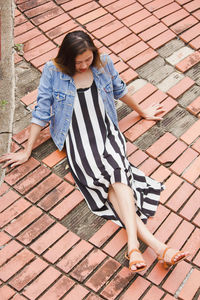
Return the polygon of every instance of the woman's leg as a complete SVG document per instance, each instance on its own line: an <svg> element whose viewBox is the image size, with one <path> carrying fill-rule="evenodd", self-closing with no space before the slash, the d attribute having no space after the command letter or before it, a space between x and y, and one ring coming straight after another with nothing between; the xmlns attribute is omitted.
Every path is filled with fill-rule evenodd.
<svg viewBox="0 0 200 300"><path fill-rule="evenodd" d="M109 194L109 199L113 205L113 206L126 228L128 237L128 249L130 252L132 245L132 239L128 236L133 234L130 227L127 231L127 226L129 227L134 226L134 239L136 239L136 235L147 245L151 247L155 251L158 256L162 256L163 252L167 246L167 245L158 240L148 229L136 213L135 208L135 201L132 190L127 186L121 183L116 183L110 187ZM176 249L170 249L166 252L165 259L166 262L170 262L172 257L178 252ZM174 262L189 254L187 252L183 252L178 254L174 258ZM133 218L133 225L131 220L129 220ZM127 203L132 202L132 205Z"/></svg>

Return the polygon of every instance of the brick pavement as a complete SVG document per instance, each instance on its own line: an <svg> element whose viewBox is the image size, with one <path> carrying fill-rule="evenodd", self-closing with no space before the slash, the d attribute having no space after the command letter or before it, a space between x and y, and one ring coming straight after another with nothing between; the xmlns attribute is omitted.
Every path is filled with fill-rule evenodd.
<svg viewBox="0 0 200 300"><path fill-rule="evenodd" d="M7 299L89 299L153 299L199 299L200 271L200 130L200 70L200 0L136 0L103 0L97 1L83 0L16 0L15 23L15 43L23 44L24 55L15 54L16 65L25 59L41 72L46 61L55 56L57 52L57 47L66 33L71 30L82 29L91 34L101 51L110 54L121 76L130 86L130 91L134 94L141 105L146 106L153 102L161 102L166 110L163 114L164 120L158 123L142 120L134 111L120 118L120 126L127 140L129 160L153 179L165 181L166 189L161 196L161 202L155 217L148 221L148 227L158 238L172 246L191 251L192 255L185 261L167 271L162 268L152 250L141 244L141 249L149 268L142 274L133 275L128 269L124 256L127 239L125 230L111 222L103 220L91 214L87 207L81 194L76 188L72 177L66 164L66 154L56 150L50 138L48 127L44 128L35 146L31 159L23 165L7 171L5 180L0 189L1 202L0 263L0 294L2 300ZM29 126L20 132L14 135L12 147L13 151L19 151L27 142ZM37 89L20 99L27 110L35 105Z"/></svg>

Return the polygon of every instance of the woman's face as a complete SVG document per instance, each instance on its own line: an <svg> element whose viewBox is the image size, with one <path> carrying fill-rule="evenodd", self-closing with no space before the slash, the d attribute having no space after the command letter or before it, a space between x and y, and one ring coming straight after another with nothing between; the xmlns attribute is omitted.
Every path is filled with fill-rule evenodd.
<svg viewBox="0 0 200 300"><path fill-rule="evenodd" d="M93 61L93 53L92 51L88 49L89 50L87 50L81 54L76 56L75 63L75 68L77 73L82 73L88 70Z"/></svg>

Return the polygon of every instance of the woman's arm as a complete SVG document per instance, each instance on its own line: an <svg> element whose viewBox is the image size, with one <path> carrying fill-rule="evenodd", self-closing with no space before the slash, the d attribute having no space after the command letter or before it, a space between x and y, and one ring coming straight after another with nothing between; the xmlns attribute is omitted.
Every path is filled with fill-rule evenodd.
<svg viewBox="0 0 200 300"><path fill-rule="evenodd" d="M22 164L28 160L30 156L35 142L38 137L42 127L36 124L32 123L30 128L30 132L27 144L25 148L25 149L15 153L9 153L5 154L0 157L0 163L2 163L7 162L1 167L4 168L5 168L10 165L12 166L10 167L14 167L19 165Z"/></svg>
<svg viewBox="0 0 200 300"><path fill-rule="evenodd" d="M128 105L131 109L136 111L139 115L148 120L160 120L163 118L156 115L164 111L161 104L153 104L149 106L149 107L145 109L141 108L141 107L134 98L134 97L128 94L125 94L124 96L120 98L121 101Z"/></svg>

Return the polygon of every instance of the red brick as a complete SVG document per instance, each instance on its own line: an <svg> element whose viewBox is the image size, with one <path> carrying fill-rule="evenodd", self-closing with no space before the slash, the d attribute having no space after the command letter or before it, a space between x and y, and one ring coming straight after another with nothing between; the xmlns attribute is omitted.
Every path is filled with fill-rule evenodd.
<svg viewBox="0 0 200 300"><path fill-rule="evenodd" d="M187 11L192 12L198 9L199 9L199 1L198 0L195 0L191 1L191 2L184 5L184 7Z"/></svg>
<svg viewBox="0 0 200 300"><path fill-rule="evenodd" d="M171 170L177 174L180 175L190 164L198 155L198 153L190 148L188 148L174 163L170 166L170 170Z"/></svg>
<svg viewBox="0 0 200 300"><path fill-rule="evenodd" d="M1 212L11 205L13 203L18 199L21 197L15 192L11 190L9 191L1 197L0 206L0 212Z"/></svg>
<svg viewBox="0 0 200 300"><path fill-rule="evenodd" d="M176 99L179 97L195 84L195 83L191 78L187 77L185 77L174 86L167 91L167 94Z"/></svg>
<svg viewBox="0 0 200 300"><path fill-rule="evenodd" d="M15 40L15 44L20 43L24 44L30 40L31 40L41 35L41 32L36 28L34 28L24 33L19 35L20 36L15 37L14 42Z"/></svg>
<svg viewBox="0 0 200 300"><path fill-rule="evenodd" d="M143 8L139 3L136 2L128 6L124 7L118 11L114 13L114 16L120 20L121 20L127 17L127 16L134 15L134 13L138 12L139 11Z"/></svg>
<svg viewBox="0 0 200 300"><path fill-rule="evenodd" d="M134 141L143 134L147 131L152 127L155 125L155 121L151 121L142 119L138 123L133 126L128 130L125 133L126 138L132 142Z"/></svg>
<svg viewBox="0 0 200 300"><path fill-rule="evenodd" d="M191 113L195 115L198 115L196 114L200 113L200 96L198 97L187 106L187 110Z"/></svg>
<svg viewBox="0 0 200 300"><path fill-rule="evenodd" d="M6 175L5 180L8 184L13 185L16 183L24 177L29 173L38 167L40 164L37 160L32 157L29 160L22 165L19 166L13 170L8 174Z"/></svg>
<svg viewBox="0 0 200 300"><path fill-rule="evenodd" d="M22 14L19 14L19 15L15 17L14 22L14 26L16 27L28 21L27 20Z"/></svg>
<svg viewBox="0 0 200 300"><path fill-rule="evenodd" d="M76 268L70 273L70 277L71 276L80 282L82 282L95 270L97 266L101 264L102 262L106 257L106 255L101 251L97 249L94 249Z"/></svg>
<svg viewBox="0 0 200 300"><path fill-rule="evenodd" d="M74 283L70 278L63 276L53 285L53 286L49 288L47 292L40 297L41 300L47 300L45 299L51 300L60 299L65 293L69 291L74 284ZM63 299L65 299L64 297ZM76 299L78 300L78 298Z"/></svg>
<svg viewBox="0 0 200 300"><path fill-rule="evenodd" d="M46 259L52 263L54 263L61 257L73 246L81 239L78 236L71 232L69 232L66 234L58 241L43 255L45 259Z"/></svg>
<svg viewBox="0 0 200 300"><path fill-rule="evenodd" d="M9 186L4 182L3 182L0 187L0 196L1 196L6 192L9 190Z"/></svg>
<svg viewBox="0 0 200 300"><path fill-rule="evenodd" d="M200 59L200 53L197 51L193 53L178 63L176 66L177 69L182 72L185 72L198 63L199 63Z"/></svg>
<svg viewBox="0 0 200 300"><path fill-rule="evenodd" d="M53 224L54 222L49 216L45 215L43 215L35 222L31 225L17 237L18 240L24 244L27 245L30 243L39 236Z"/></svg>
<svg viewBox="0 0 200 300"><path fill-rule="evenodd" d="M123 227L119 232L115 234L115 235L106 245L103 249L109 256L114 257L127 243L127 234L125 229Z"/></svg>
<svg viewBox="0 0 200 300"><path fill-rule="evenodd" d="M93 11L83 15L76 19L80 24L86 24L108 13L107 12L107 11L101 7L94 10Z"/></svg>
<svg viewBox="0 0 200 300"><path fill-rule="evenodd" d="M34 28L34 26L29 22L25 22L27 23L23 23L23 24L18 26L14 28L14 37L16 37L23 34L24 33Z"/></svg>
<svg viewBox="0 0 200 300"><path fill-rule="evenodd" d="M19 192L24 195L25 194L32 188L36 185L43 179L51 173L51 171L45 167L43 166L41 166L38 168L30 174L15 185L15 189Z"/></svg>
<svg viewBox="0 0 200 300"><path fill-rule="evenodd" d="M199 50L200 48L200 38L198 35L198 37L192 40L189 44L190 46L196 50Z"/></svg>
<svg viewBox="0 0 200 300"><path fill-rule="evenodd" d="M129 142L127 142L126 145L126 155L129 156L139 148L133 144Z"/></svg>
<svg viewBox="0 0 200 300"><path fill-rule="evenodd" d="M122 2L119 0L117 1L111 1L115 3L113 3L109 4L106 8L110 13L113 13L124 8L124 7L128 7L127 6L132 4L133 2L133 0L129 0ZM101 1L100 2L101 4Z"/></svg>
<svg viewBox="0 0 200 300"><path fill-rule="evenodd" d="M200 227L200 212L198 212L194 219L192 221L196 226Z"/></svg>
<svg viewBox="0 0 200 300"><path fill-rule="evenodd" d="M78 284L62 299L65 300L81 300L90 292L82 286ZM53 300L53 298L51 299Z"/></svg>
<svg viewBox="0 0 200 300"><path fill-rule="evenodd" d="M55 28L50 30L51 31L46 32L46 34L50 39L54 39L63 34L63 37L66 35L66 33L76 28L78 24L74 20L71 20L67 21L67 22L60 25ZM63 39L62 37L62 41ZM56 40L55 41L56 43Z"/></svg>
<svg viewBox="0 0 200 300"><path fill-rule="evenodd" d="M10 260L5 265L1 267L0 274L0 280L1 278L4 282L6 281L14 275L34 258L34 256L31 252L26 249L24 249Z"/></svg>
<svg viewBox="0 0 200 300"><path fill-rule="evenodd" d="M196 180L194 184L196 188L197 187L199 190L200 188L200 178L197 180Z"/></svg>
<svg viewBox="0 0 200 300"><path fill-rule="evenodd" d="M140 67L146 63L153 59L157 56L158 56L158 53L152 49L150 48L146 50L135 57L128 62L129 65L134 69L136 69Z"/></svg>
<svg viewBox="0 0 200 300"><path fill-rule="evenodd" d="M190 28L197 23L198 23L198 20L192 16L191 15L189 16L183 20L170 27L170 29L176 33L177 34L179 34Z"/></svg>
<svg viewBox="0 0 200 300"><path fill-rule="evenodd" d="M200 9L198 10L196 10L196 11L192 13L199 21L200 19Z"/></svg>
<svg viewBox="0 0 200 300"><path fill-rule="evenodd" d="M3 285L5 286L0 287L0 291L1 299L4 300L11 299L11 298L15 293L15 291L8 286L7 285Z"/></svg>
<svg viewBox="0 0 200 300"><path fill-rule="evenodd" d="M192 163L187 170L183 173L182 177L188 181L188 182L192 183L199 177L200 171L199 173L200 167L200 156L198 156Z"/></svg>
<svg viewBox="0 0 200 300"><path fill-rule="evenodd" d="M160 19L164 18L165 16L169 15L178 10L181 8L175 1L174 3L172 3L168 5L166 5L166 6L159 9L154 12L154 15Z"/></svg>
<svg viewBox="0 0 200 300"><path fill-rule="evenodd" d="M124 268L120 270L120 271L106 286L101 293L102 296L109 300L116 299L116 298L126 287L129 283L133 277L134 275L129 269L125 268Z"/></svg>
<svg viewBox="0 0 200 300"><path fill-rule="evenodd" d="M168 271L168 270L165 269L162 264L158 262L148 275L147 278L149 280L155 284L155 285L159 285L165 277L167 275Z"/></svg>
<svg viewBox="0 0 200 300"><path fill-rule="evenodd" d="M110 48L113 52L118 54L119 52L123 51L133 45L140 41L139 37L133 33L132 34L122 39L114 44L110 46Z"/></svg>
<svg viewBox="0 0 200 300"><path fill-rule="evenodd" d="M35 67L41 69L38 67L40 67L46 63L48 61L56 57L58 50L59 49L55 48L50 51L32 60L31 61L31 62Z"/></svg>
<svg viewBox="0 0 200 300"><path fill-rule="evenodd" d="M168 242L168 245L174 248L174 249L178 249L182 248L183 245L188 239L194 229L194 227L191 223L184 220L180 225Z"/></svg>
<svg viewBox="0 0 200 300"><path fill-rule="evenodd" d="M76 190L72 193L65 199L52 210L51 211L50 213L55 217L60 220L61 219L65 216L75 207L83 200L83 197L81 193L77 190Z"/></svg>
<svg viewBox="0 0 200 300"><path fill-rule="evenodd" d="M91 11L95 10L95 9L99 8L99 5L96 3L91 1L91 2L88 3L80 6L81 7L76 8L73 10L71 10L69 14L74 18L77 18L90 12ZM66 7L68 11L70 9L66 6L63 5L62 7L65 9L65 7Z"/></svg>
<svg viewBox="0 0 200 300"><path fill-rule="evenodd" d="M119 226L115 224L115 223L111 221L107 221L90 239L89 242L95 245L95 246L100 248L119 228Z"/></svg>
<svg viewBox="0 0 200 300"><path fill-rule="evenodd" d="M181 20L182 20L190 14L186 11L187 10L181 9L177 11L163 18L162 17L162 22L168 26L170 26L176 23Z"/></svg>
<svg viewBox="0 0 200 300"><path fill-rule="evenodd" d="M146 295L145 293L145 296L141 299L145 300L156 299L161 299L164 294L164 292L156 286L153 285L150 289L150 291L149 289Z"/></svg>
<svg viewBox="0 0 200 300"><path fill-rule="evenodd" d="M87 242L83 240L81 240L75 247L58 262L57 265L60 269L66 273L67 273L74 267L79 263L79 261L91 251L93 247Z"/></svg>
<svg viewBox="0 0 200 300"><path fill-rule="evenodd" d="M2 248L0 252L0 265L3 265L4 264L12 257L18 252L21 250L22 250L22 246L18 243L15 241L13 240L11 241Z"/></svg>
<svg viewBox="0 0 200 300"><path fill-rule="evenodd" d="M148 46L142 41L140 41L140 42L134 45L120 53L119 55L124 61L128 61L130 59L136 56L148 48Z"/></svg>
<svg viewBox="0 0 200 300"><path fill-rule="evenodd" d="M31 245L30 248L38 254L40 255L59 239L60 237L66 233L67 229L62 225L58 223L57 223L46 232L41 236L40 236L38 240Z"/></svg>
<svg viewBox="0 0 200 300"><path fill-rule="evenodd" d="M85 25L87 30L90 32L91 32L98 29L98 28L102 27L102 24L106 25L107 24L115 20L115 19L112 15L108 14L105 15Z"/></svg>
<svg viewBox="0 0 200 300"><path fill-rule="evenodd" d="M57 150L55 151L43 159L42 162L44 163L51 168L52 167L54 166L65 158L66 158L66 151L64 150L61 151Z"/></svg>
<svg viewBox="0 0 200 300"><path fill-rule="evenodd" d="M168 4L172 3L173 2L175 1L171 0L167 0L164 2L161 0L155 0L145 6L150 12L152 12L157 10L167 5Z"/></svg>
<svg viewBox="0 0 200 300"><path fill-rule="evenodd" d="M126 130L130 128L140 120L141 120L141 117L134 111L133 111L130 113L122 119L119 122L119 127L121 131L121 132L125 132Z"/></svg>
<svg viewBox="0 0 200 300"><path fill-rule="evenodd" d="M120 265L118 262L110 258L109 258L90 278L90 279L85 282L85 285L96 292L106 283L115 271L117 271L118 268L119 270Z"/></svg>
<svg viewBox="0 0 200 300"><path fill-rule="evenodd" d="M40 216L41 216L42 212L41 210L36 207L31 207L24 213L17 218L13 220L13 222L8 225L5 229L10 235L15 236L19 233L29 225Z"/></svg>
<svg viewBox="0 0 200 300"><path fill-rule="evenodd" d="M171 30L167 30L156 37L147 42L148 45L154 49L157 49L162 46L176 37L176 36Z"/></svg>
<svg viewBox="0 0 200 300"><path fill-rule="evenodd" d="M51 29L56 27L61 24L66 22L66 21L70 20L70 17L65 13L62 14L51 19L41 25L39 25L39 28L44 32L45 32Z"/></svg>
<svg viewBox="0 0 200 300"><path fill-rule="evenodd" d="M193 261L193 263L197 265L198 266L200 266L200 252L199 252Z"/></svg>
<svg viewBox="0 0 200 300"><path fill-rule="evenodd" d="M13 204L3 212L1 214L0 227L2 227L4 226L15 218L19 215L29 207L30 207L30 203L27 201L21 198Z"/></svg>
<svg viewBox="0 0 200 300"><path fill-rule="evenodd" d="M121 73L129 68L129 66L125 63L122 61L118 61L120 62L115 63L115 67L118 72L120 75L121 78Z"/></svg>
<svg viewBox="0 0 200 300"><path fill-rule="evenodd" d="M158 19L154 16L152 15L148 17L135 24L131 28L131 29L134 33L138 34L144 31L145 30L146 30L152 26L158 23L159 23L159 19Z"/></svg>
<svg viewBox="0 0 200 300"><path fill-rule="evenodd" d="M56 186L62 182L62 179L56 175L54 174L52 174L46 178L43 182L39 184L30 192L26 195L26 198L30 200L33 203L35 203L48 193L49 191L53 190Z"/></svg>
<svg viewBox="0 0 200 300"><path fill-rule="evenodd" d="M159 204L159 205L156 212L155 216L148 219L147 226L149 230L153 233L159 228L162 223L166 218L169 215L170 211L170 210L166 208L166 207L161 204Z"/></svg>
<svg viewBox="0 0 200 300"><path fill-rule="evenodd" d="M87 295L87 300L100 300L103 299L95 294L91 293L90 293L88 297ZM68 298L68 300L69 300L69 299ZM74 300L75 300L75 299L74 298Z"/></svg>
<svg viewBox="0 0 200 300"><path fill-rule="evenodd" d="M27 266L20 272L10 281L10 285L14 288L19 291L21 290L39 275L43 270L47 268L48 264L42 260L38 258L37 258Z"/></svg>
<svg viewBox="0 0 200 300"><path fill-rule="evenodd" d="M29 51L24 54L24 58L29 61L30 60L32 60L37 57L45 53L54 48L55 48L55 45L50 41L48 41L44 43L36 48L33 49Z"/></svg>
<svg viewBox="0 0 200 300"><path fill-rule="evenodd" d="M182 219L177 215L172 212L162 224L160 228L156 231L155 236L156 237L162 241L162 242L166 242L173 232L175 231L177 227L180 223Z"/></svg>
<svg viewBox="0 0 200 300"><path fill-rule="evenodd" d="M10 241L11 237L9 235L2 231L0 231L0 247L3 247L4 246Z"/></svg>
<svg viewBox="0 0 200 300"><path fill-rule="evenodd" d="M142 163L139 168L140 170L144 172L146 176L149 176L158 168L159 164L158 162L150 157Z"/></svg>
<svg viewBox="0 0 200 300"><path fill-rule="evenodd" d="M196 121L181 137L181 139L189 145L191 143L197 138L199 137L200 127L200 120Z"/></svg>
<svg viewBox="0 0 200 300"><path fill-rule="evenodd" d="M139 36L142 40L147 41L148 41L161 33L167 30L168 28L164 24L160 23L159 23L155 25L146 30L139 34Z"/></svg>
<svg viewBox="0 0 200 300"><path fill-rule="evenodd" d="M131 32L128 28L124 27L123 27L119 29L102 39L101 40L105 45L109 46L117 42L128 35L132 33Z"/></svg>
<svg viewBox="0 0 200 300"><path fill-rule="evenodd" d="M200 240L200 229L198 228L197 227L187 241L183 248L183 250L188 251L189 251L191 255L188 259L191 260L196 254L199 250Z"/></svg>
<svg viewBox="0 0 200 300"><path fill-rule="evenodd" d="M53 18L58 16L59 15L63 13L63 11L60 7L56 7L52 9L42 13L42 14L39 15L32 18L31 20L35 25L39 25L47 21L48 21Z"/></svg>
<svg viewBox="0 0 200 300"><path fill-rule="evenodd" d="M143 102L143 101L151 96L155 95L155 92L159 91L157 89L157 88L150 83L148 83L141 88L135 92L134 90L129 89L132 94L133 92L133 96L135 100L136 100L138 104L139 103Z"/></svg>
<svg viewBox="0 0 200 300"><path fill-rule="evenodd" d="M68 172L64 177L64 179L70 183L70 184L75 185L75 181L71 173L72 172Z"/></svg>
<svg viewBox="0 0 200 300"><path fill-rule="evenodd" d="M25 14L28 18L32 18L38 15L44 13L42 12L46 12L46 11L56 7L54 3L52 1L47 3L46 2L45 0L45 4L38 6L29 10L24 12Z"/></svg>
<svg viewBox="0 0 200 300"><path fill-rule="evenodd" d="M186 182L184 182L180 187L174 194L166 204L166 206L173 210L173 211L177 212L182 205L184 204L194 191L196 189L193 186Z"/></svg>
<svg viewBox="0 0 200 300"><path fill-rule="evenodd" d="M27 52L33 49L34 48L38 47L39 45L43 44L49 40L42 34L40 35L39 35L32 39L26 42L25 42L23 50L25 52Z"/></svg>
<svg viewBox="0 0 200 300"><path fill-rule="evenodd" d="M24 104L28 106L29 105L36 101L37 95L38 95L38 91L37 89L27 94L23 97L22 96L21 100ZM44 36L42 35L41 35L42 37Z"/></svg>
<svg viewBox="0 0 200 300"><path fill-rule="evenodd" d="M183 181L182 179L174 174L172 174L172 175L165 183L166 189L162 192L160 200L163 203L165 203L169 198L176 190L182 183Z"/></svg>
<svg viewBox="0 0 200 300"><path fill-rule="evenodd" d="M149 286L151 284L146 279L141 277L137 277L137 278L125 292L120 298L122 300L139 299L140 297Z"/></svg>
<svg viewBox="0 0 200 300"><path fill-rule="evenodd" d="M162 287L168 291L169 292L173 294L175 294L175 293L178 288L189 272L191 268L191 267L188 263L184 262L180 262L182 263L179 263L175 269L174 269L165 282Z"/></svg>
<svg viewBox="0 0 200 300"><path fill-rule="evenodd" d="M62 7L65 11L69 11L76 8L81 6L87 3L87 2L91 2L91 0L79 0L78 2L74 2L73 0L72 1L60 0L56 0L56 1L58 4L63 4L62 6ZM67 3L65 4L62 3L65 3L66 1Z"/></svg>
<svg viewBox="0 0 200 300"><path fill-rule="evenodd" d="M138 75L135 71L130 68L129 69L120 74L120 76L125 83L128 84L134 80L138 77Z"/></svg>
<svg viewBox="0 0 200 300"><path fill-rule="evenodd" d="M22 149L21 148L19 145L18 145L13 141L12 140L11 145L10 151L12 152L16 152Z"/></svg>
<svg viewBox="0 0 200 300"><path fill-rule="evenodd" d="M31 9L40 5L46 2L45 0L37 0L37 2L33 1L27 1L21 0L21 1L19 0L17 4L18 4L18 8L23 11L30 9Z"/></svg>
<svg viewBox="0 0 200 300"><path fill-rule="evenodd" d="M123 18L123 23L132 30L132 29L134 26L134 25L143 20L151 15L149 11L145 9L143 9L129 16L124 19ZM134 33L134 30L133 31Z"/></svg>
<svg viewBox="0 0 200 300"><path fill-rule="evenodd" d="M98 39L100 39L110 34L123 26L123 24L117 20L116 20L112 22L107 24L99 29L95 30L93 33L94 36Z"/></svg>
<svg viewBox="0 0 200 300"><path fill-rule="evenodd" d="M50 209L55 205L63 198L67 196L74 188L74 187L69 184L70 183L64 182L62 183L56 187L46 196L38 203L38 207L39 206L46 211Z"/></svg>
<svg viewBox="0 0 200 300"><path fill-rule="evenodd" d="M198 190L195 191L195 192L187 202L183 208L181 209L180 214L182 216L188 220L190 220L195 214L198 210L200 206L200 191Z"/></svg>
<svg viewBox="0 0 200 300"><path fill-rule="evenodd" d="M154 179L161 182L165 181L169 176L171 173L167 168L161 165L161 166L150 176Z"/></svg>
<svg viewBox="0 0 200 300"><path fill-rule="evenodd" d="M178 140L179 141L177 141L165 151L162 155L158 157L158 161L162 163L162 164L168 162L174 162L184 151L187 147L184 143Z"/></svg>
<svg viewBox="0 0 200 300"><path fill-rule="evenodd" d="M191 274L190 276L184 285L180 292L179 297L181 299L183 299L192 300L197 291L199 287L200 270L194 269Z"/></svg>
<svg viewBox="0 0 200 300"><path fill-rule="evenodd" d="M30 299L34 299L36 298L44 292L52 283L56 281L61 274L61 273L52 267L51 266L46 270L35 280L27 287L26 288L24 292L23 290L23 295L29 298Z"/></svg>
<svg viewBox="0 0 200 300"><path fill-rule="evenodd" d="M147 154L148 154L155 158L159 156L162 153L170 146L176 141L176 137L171 134L172 133L167 132L161 137L151 146L146 150Z"/></svg>
<svg viewBox="0 0 200 300"><path fill-rule="evenodd" d="M148 158L147 154L141 150L140 149L138 150L132 154L129 158L129 161L136 167L137 167Z"/></svg>
<svg viewBox="0 0 200 300"><path fill-rule="evenodd" d="M14 141L15 141L19 144L21 144L27 140L29 136L30 129L30 125L24 129L23 130L16 134L12 137Z"/></svg>

